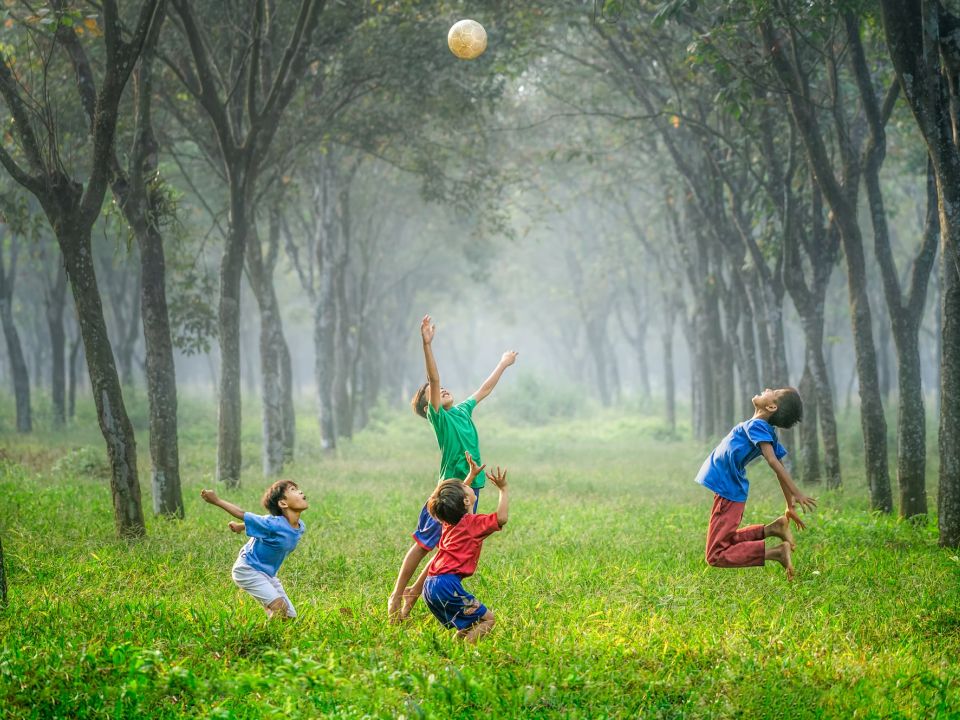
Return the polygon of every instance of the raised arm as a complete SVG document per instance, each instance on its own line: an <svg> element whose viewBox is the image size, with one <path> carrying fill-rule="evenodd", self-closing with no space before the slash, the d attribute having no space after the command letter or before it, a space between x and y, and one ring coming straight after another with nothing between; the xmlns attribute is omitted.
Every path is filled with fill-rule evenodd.
<svg viewBox="0 0 960 720"><path fill-rule="evenodd" d="M803 527L802 523L793 511L795 502L806 510L816 508L816 500L804 494L796 487L789 473L777 457L772 444L764 442L760 444L761 453L776 475L785 499L788 513L792 513L791 517L798 526Z"/></svg>
<svg viewBox="0 0 960 720"><path fill-rule="evenodd" d="M244 520L244 510L234 504L224 500L218 497L215 491L205 489L201 491L201 496L206 502L219 507L234 517L240 520Z"/></svg>
<svg viewBox="0 0 960 720"><path fill-rule="evenodd" d="M464 479L463 482L468 485L472 484L473 480L483 471L486 466L486 464L478 466L469 451L465 451L464 455L470 469L467 475Z"/></svg>
<svg viewBox="0 0 960 720"><path fill-rule="evenodd" d="M506 469L502 470L498 466L495 472L487 472L487 478L498 487L499 493L499 498L496 512L498 524L501 528L506 525L509 517L509 502L507 480L507 473Z"/></svg>
<svg viewBox="0 0 960 720"><path fill-rule="evenodd" d="M422 320L420 329L422 338L427 377L429 385L429 391L430 403L435 412L439 410L441 402L440 380L435 359L432 352L432 341L435 331L435 327L430 316L426 315Z"/></svg>
<svg viewBox="0 0 960 720"><path fill-rule="evenodd" d="M492 373L477 390L473 393L472 397L479 403L489 395L497 384L505 369L515 363L518 352L514 351L508 351L503 353L500 361Z"/></svg>

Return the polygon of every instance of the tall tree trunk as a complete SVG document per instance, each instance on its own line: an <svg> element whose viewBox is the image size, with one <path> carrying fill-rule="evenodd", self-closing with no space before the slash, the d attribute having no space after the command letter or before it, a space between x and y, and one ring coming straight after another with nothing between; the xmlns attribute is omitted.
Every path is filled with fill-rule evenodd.
<svg viewBox="0 0 960 720"><path fill-rule="evenodd" d="M741 369L741 383L744 406L743 410L746 417L752 413L752 403L750 399L753 394L763 389L758 373L758 355L755 337L755 323L753 314L740 273L733 273L733 286L738 298L738 305L740 309L740 329L738 334L742 351L743 361Z"/></svg>
<svg viewBox="0 0 960 720"><path fill-rule="evenodd" d="M376 350L378 346L371 337L371 332L369 328L365 327L361 336L361 344L364 349L360 356L362 384L363 391L357 403L357 422L359 430L366 427L369 422L370 410L376 403L379 397L383 371L380 360L381 356Z"/></svg>
<svg viewBox="0 0 960 720"><path fill-rule="evenodd" d="M800 427L800 479L806 483L819 483L821 479L819 452L819 444L817 426L817 408L816 385L811 368L812 362L812 352L809 348L806 353L807 357L803 373L798 388L804 401L804 419Z"/></svg>
<svg viewBox="0 0 960 720"><path fill-rule="evenodd" d="M861 424L863 429L867 476L873 509L886 513L892 511L892 498L888 470L886 424L880 393L872 331L871 313L866 288L866 281L862 242L853 217L847 217L840 223L847 226L846 231L841 230L848 271L848 280L858 383L861 401Z"/></svg>
<svg viewBox="0 0 960 720"><path fill-rule="evenodd" d="M282 472L284 459L283 414L283 392L281 375L280 356L278 349L280 342L279 321L279 309L271 288L263 291L264 299L260 303L261 330L260 335L260 342L263 446L263 470L265 477L274 477Z"/></svg>
<svg viewBox="0 0 960 720"><path fill-rule="evenodd" d="M898 443L897 472L900 495L900 514L903 518L927 515L927 500L925 483L926 427L920 368L920 357L918 337L914 332L911 337L904 337L897 343L899 396L898 411Z"/></svg>
<svg viewBox="0 0 960 720"><path fill-rule="evenodd" d="M334 204L335 192L335 175L332 158L325 158L320 162L318 183L315 188L313 201L318 218L317 229L319 237L315 243L318 273L318 288L314 319L315 363L315 373L318 396L318 409L321 434L321 446L325 452L335 451L337 439L334 399L334 383L336 356L335 339L336 321L335 250L338 228Z"/></svg>
<svg viewBox="0 0 960 720"><path fill-rule="evenodd" d="M673 332L671 328L662 330L662 338L664 370L665 404L666 421L672 433L676 431L676 403L675 380L673 353Z"/></svg>
<svg viewBox="0 0 960 720"><path fill-rule="evenodd" d="M320 291L315 312L314 335L316 350L315 372L318 396L318 406L322 449L328 452L335 450L337 437L335 421L333 393L334 372L336 359L333 337L335 324L332 309L333 300L332 281L329 288L325 288L324 275L330 270L320 270Z"/></svg>
<svg viewBox="0 0 960 720"><path fill-rule="evenodd" d="M68 369L67 419L73 420L75 416L75 406L77 382L77 369L78 361L82 352L82 339L78 328L78 333L71 342Z"/></svg>
<svg viewBox="0 0 960 720"><path fill-rule="evenodd" d="M295 453L296 419L293 395L293 378L292 361L289 346L281 329L277 350L279 355L280 375L282 402L283 458L285 463L293 461Z"/></svg>
<svg viewBox="0 0 960 720"><path fill-rule="evenodd" d="M138 537L145 534L145 529L137 470L135 437L125 407L112 349L109 341L93 264L90 234L81 223L68 219L56 227L58 241L60 245L78 316L100 428L106 442L111 465L111 486L116 526L120 537Z"/></svg>
<svg viewBox="0 0 960 720"><path fill-rule="evenodd" d="M882 315L878 318L877 337L877 348L879 389L882 400L889 403L892 386L892 374L890 350L891 331L889 318Z"/></svg>
<svg viewBox="0 0 960 720"><path fill-rule="evenodd" d="M598 332L587 326L588 347L593 364L595 381L599 399L604 407L609 407L612 402L611 390L608 375L608 367L606 359L607 348L602 335Z"/></svg>
<svg viewBox="0 0 960 720"><path fill-rule="evenodd" d="M651 386L649 366L647 358L646 347L646 339L647 329L645 321L642 325L637 325L637 340L634 346L638 367L641 396L644 400L648 400L651 396Z"/></svg>
<svg viewBox="0 0 960 720"><path fill-rule="evenodd" d="M774 367L774 350L771 346L771 332L769 326L769 314L766 307L766 295L756 283L760 280L755 275L751 275L746 284L746 292L756 329L756 334L759 347L760 371L758 387L762 390L764 386L774 383L775 372Z"/></svg>
<svg viewBox="0 0 960 720"><path fill-rule="evenodd" d="M41 326L42 321L37 313L31 313L29 317L32 325L34 342L30 342L30 333L27 331L25 346L32 349L32 359L33 365L32 372L27 372L33 379L33 383L36 388L40 389L44 388L45 372L46 344L42 341L43 333Z"/></svg>
<svg viewBox="0 0 960 720"><path fill-rule="evenodd" d="M278 247L279 227L271 220L267 257L264 261L257 232L251 232L247 252L247 262L248 276L257 301L260 313L260 335L259 348L261 368L262 430L263 447L262 456L263 472L266 477L274 477L282 472L285 458L284 427L284 415L283 358L281 349L286 347L283 335L279 304L275 292L273 275Z"/></svg>
<svg viewBox="0 0 960 720"><path fill-rule="evenodd" d="M347 260L345 247L349 244L348 229L345 225L342 232L343 240L341 254L335 265L336 271L335 283L336 299L336 357L334 377L334 397L337 433L340 438L351 438L353 433L353 416L352 397L356 389L351 386L352 366L351 360L353 339L350 330L352 319L346 291Z"/></svg>
<svg viewBox="0 0 960 720"><path fill-rule="evenodd" d="M940 457L938 508L940 544L947 547L960 547L960 252L960 164L954 162L938 182L941 234L941 314L942 320L941 339L941 353L940 418L938 442Z"/></svg>
<svg viewBox="0 0 960 720"><path fill-rule="evenodd" d="M217 479L229 487L238 487L241 479L241 414L242 410L241 397L240 326L241 281L246 243L249 230L243 179L231 174L230 226L220 267L219 281L220 285L218 311L220 357L218 403Z"/></svg>
<svg viewBox="0 0 960 720"><path fill-rule="evenodd" d="M252 228L248 242L246 264L248 277L260 310L260 338L259 347L261 367L262 433L263 446L262 457L263 472L266 477L274 477L282 472L285 459L285 424L284 355L286 344L283 335L281 315L274 284L274 272L279 249L279 218L271 210L266 257L264 255L256 228Z"/></svg>
<svg viewBox="0 0 960 720"><path fill-rule="evenodd" d="M15 325L12 306L19 248L19 238L12 236L11 243L10 269L8 275L3 255L2 238L6 231L4 227L4 233L0 235L0 321L4 332L10 364L16 408L16 430L21 433L31 432L32 426L29 374L24 356L20 337Z"/></svg>
<svg viewBox="0 0 960 720"><path fill-rule="evenodd" d="M66 421L65 390L66 371L65 362L65 350L66 340L63 322L63 314L66 298L66 276L58 256L56 261L55 278L52 284L47 289L45 300L46 317L50 338L52 365L51 385L52 395L53 425L58 428L63 426Z"/></svg>
<svg viewBox="0 0 960 720"><path fill-rule="evenodd" d="M808 346L811 354L810 366L816 390L816 400L817 412L824 449L824 466L827 489L835 489L841 486L841 474L833 391L829 378L828 367L822 350L823 320L822 315L818 318L811 318L809 322L803 322ZM822 304L819 311L822 313Z"/></svg>
<svg viewBox="0 0 960 720"><path fill-rule="evenodd" d="M29 374L23 353L20 338L14 323L11 300L7 295L1 295L0 300L0 322L2 322L10 363L16 407L16 423L17 431L21 433L31 432L32 426Z"/></svg>
<svg viewBox="0 0 960 720"><path fill-rule="evenodd" d="M715 421L716 414L715 407L716 394L712 364L714 347L710 343L710 330L706 312L699 310L695 319L697 326L696 341L697 347L695 359L700 399L700 428L699 439L710 439L716 434Z"/></svg>
<svg viewBox="0 0 960 720"><path fill-rule="evenodd" d="M116 313L117 318L118 340L114 345L117 356L121 381L124 387L130 388L134 386L133 370L134 366L133 357L141 321L142 283L142 272L143 262L141 257L140 267L135 270L131 267L124 268L122 272L128 272L134 275L135 288L131 297L134 307ZM127 301L125 292L120 295L122 303Z"/></svg>
<svg viewBox="0 0 960 720"><path fill-rule="evenodd" d="M178 398L175 367L165 286L165 257L162 236L155 224L151 223L137 233L141 262L141 310L146 352L146 380L150 411L149 434L151 461L151 480L154 514L184 518L184 512L179 465L178 430Z"/></svg>

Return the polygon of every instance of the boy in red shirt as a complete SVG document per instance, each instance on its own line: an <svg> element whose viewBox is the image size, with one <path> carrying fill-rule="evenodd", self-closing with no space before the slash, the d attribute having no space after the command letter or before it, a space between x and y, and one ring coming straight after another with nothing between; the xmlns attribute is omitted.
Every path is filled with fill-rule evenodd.
<svg viewBox="0 0 960 720"><path fill-rule="evenodd" d="M475 494L470 484L486 465L478 467L468 451L464 453L471 470L464 480L447 480L439 484L427 502L429 513L442 523L442 532L436 553L427 570L427 578L423 587L423 598L429 609L445 627L457 629L456 638L473 643L493 628L495 621L493 613L462 587L462 580L475 572L484 539L504 526L508 519L508 500L506 470L487 473L487 478L499 489L499 502L495 513L479 515L475 513Z"/></svg>

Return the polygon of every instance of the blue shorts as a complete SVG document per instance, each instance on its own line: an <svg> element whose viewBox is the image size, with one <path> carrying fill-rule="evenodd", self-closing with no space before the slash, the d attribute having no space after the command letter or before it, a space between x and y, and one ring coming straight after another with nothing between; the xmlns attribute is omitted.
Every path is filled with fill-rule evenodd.
<svg viewBox="0 0 960 720"><path fill-rule="evenodd" d="M430 551L434 549L439 542L442 530L442 526L441 522L435 519L429 512L425 503L419 517L417 529L412 535L413 539L425 550ZM473 488L476 498L473 510L475 514L477 510L480 492L481 488Z"/></svg>
<svg viewBox="0 0 960 720"><path fill-rule="evenodd" d="M463 588L460 576L452 573L427 577L424 585L422 597L432 613L445 627L460 630L468 629L482 618L488 612L487 608Z"/></svg>

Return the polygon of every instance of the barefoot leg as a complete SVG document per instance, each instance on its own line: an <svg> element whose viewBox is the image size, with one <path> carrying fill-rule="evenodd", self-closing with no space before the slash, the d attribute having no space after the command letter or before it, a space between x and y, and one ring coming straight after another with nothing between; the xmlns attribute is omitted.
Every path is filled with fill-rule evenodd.
<svg viewBox="0 0 960 720"><path fill-rule="evenodd" d="M424 584L428 576L427 571L429 568L425 567L413 585L404 589L402 596L402 606L400 612L400 619L403 620L408 617L418 599L422 594Z"/></svg>
<svg viewBox="0 0 960 720"><path fill-rule="evenodd" d="M766 550L765 555L765 560L770 560L778 562L783 566L786 572L788 581L794 579L794 567L792 563L792 553L790 543L784 542L773 548Z"/></svg>
<svg viewBox="0 0 960 720"><path fill-rule="evenodd" d="M492 630L495 624L495 619L494 614L488 610L479 621L465 630L460 631L454 636L458 639L471 644L476 643L478 639Z"/></svg>
<svg viewBox="0 0 960 720"><path fill-rule="evenodd" d="M764 537L778 537L791 546L791 549L795 549L796 545L795 540L790 525L789 519L785 516L781 516L764 527Z"/></svg>
<svg viewBox="0 0 960 720"><path fill-rule="evenodd" d="M402 606L407 585L422 560L430 552L415 542L405 555L393 590L388 601L388 618L391 623L397 623L403 619Z"/></svg>

